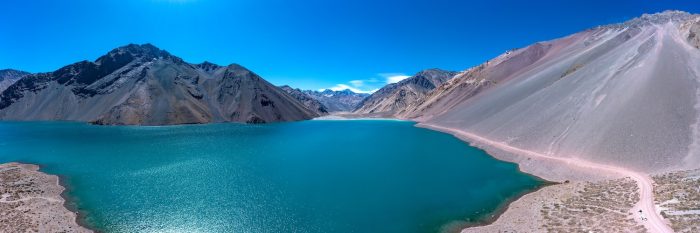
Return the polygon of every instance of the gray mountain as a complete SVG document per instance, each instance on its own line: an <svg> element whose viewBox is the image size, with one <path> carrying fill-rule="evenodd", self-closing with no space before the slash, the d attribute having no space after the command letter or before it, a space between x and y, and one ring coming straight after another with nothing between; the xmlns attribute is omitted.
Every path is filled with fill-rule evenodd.
<svg viewBox="0 0 700 233"><path fill-rule="evenodd" d="M327 90L319 91L305 90L304 93L322 103L327 108L329 112L348 112L353 111L360 102L369 96L369 94L363 93L356 93L348 89L337 91L326 89Z"/></svg>
<svg viewBox="0 0 700 233"><path fill-rule="evenodd" d="M650 14L619 24L597 27L554 40L536 43L527 47L507 52L479 66L466 70L428 94L421 103L404 112L402 116L430 124L464 131L495 142L501 142L541 154L567 157L630 168L638 171L659 172L675 169L691 169L700 167L700 58L700 16L677 11L667 11L659 14Z"/></svg>
<svg viewBox="0 0 700 233"><path fill-rule="evenodd" d="M318 116L315 112L305 108L303 104L279 88L269 83L251 71L237 64L222 66L207 62L200 64L190 64L175 56L150 44L139 45L131 44L113 50L93 62L83 61L66 66L54 72L28 75L19 80L0 95L0 120L62 120L92 122L102 124L160 125L220 122L238 122L257 123L304 120Z"/></svg>
<svg viewBox="0 0 700 233"><path fill-rule="evenodd" d="M360 114L370 114L386 116L393 116L396 114L400 114L406 109L419 104L424 96L433 89L450 79L458 73L455 72L442 70L440 69L427 69L419 72L413 76L396 83L386 85L365 99L359 104L354 112Z"/></svg>
<svg viewBox="0 0 700 233"><path fill-rule="evenodd" d="M301 102L310 109L315 109L319 114L324 115L333 112L349 112L355 109L355 108L360 101L369 96L369 94L361 93L356 93L348 89L339 91L335 91L328 89L322 91L302 90L285 85L280 87Z"/></svg>
<svg viewBox="0 0 700 233"><path fill-rule="evenodd" d="M0 70L0 93L6 89L11 85L18 80L22 77L22 76L30 74L27 72L10 69L2 69L4 70Z"/></svg>
<svg viewBox="0 0 700 233"><path fill-rule="evenodd" d="M293 88L287 85L282 85L280 88L299 101L308 109L315 111L319 115L327 115L329 111L327 110L326 106L319 101L298 88Z"/></svg>

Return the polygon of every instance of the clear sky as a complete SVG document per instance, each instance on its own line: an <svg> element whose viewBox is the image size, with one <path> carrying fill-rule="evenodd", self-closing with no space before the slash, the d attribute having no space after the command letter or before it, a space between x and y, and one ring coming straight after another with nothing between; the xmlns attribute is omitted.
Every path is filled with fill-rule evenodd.
<svg viewBox="0 0 700 233"><path fill-rule="evenodd" d="M676 9L700 14L700 4L695 0L680 1L660 0L554 0L550 1L528 0L449 1L441 0L347 0L217 0L68 0L64 1L2 0L0 6L0 68L11 68L35 72L52 71L65 65L82 60L93 60L112 49L130 43L151 43L189 62L198 63L206 60L222 65L238 63L252 70L274 84L287 84L305 89L322 89L342 85L368 91L426 68L441 68L451 70L463 70L496 56L508 49L523 47L538 41L554 39L598 25L620 22L643 14Z"/></svg>

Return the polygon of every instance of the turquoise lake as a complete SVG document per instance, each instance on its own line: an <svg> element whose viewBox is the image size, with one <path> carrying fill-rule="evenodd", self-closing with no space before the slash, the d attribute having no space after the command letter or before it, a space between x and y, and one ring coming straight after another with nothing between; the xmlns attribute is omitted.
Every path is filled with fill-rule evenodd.
<svg viewBox="0 0 700 233"><path fill-rule="evenodd" d="M54 122L0 122L0 162L16 161L40 164L43 171L61 176L69 188L67 194L88 225L103 232L247 232L256 233L279 232L343 233L356 232L408 233L439 232L455 221L478 221L490 216L509 199L544 185L543 180L520 172L515 164L500 161L450 135L416 127L412 122L376 120L354 120L350 121L310 121L261 125L221 124L150 127L116 126L95 126L82 123Z"/></svg>

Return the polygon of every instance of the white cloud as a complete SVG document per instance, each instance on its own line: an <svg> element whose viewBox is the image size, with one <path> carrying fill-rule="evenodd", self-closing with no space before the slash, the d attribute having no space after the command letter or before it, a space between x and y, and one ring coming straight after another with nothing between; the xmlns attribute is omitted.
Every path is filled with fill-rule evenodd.
<svg viewBox="0 0 700 233"><path fill-rule="evenodd" d="M340 91L348 89L356 93L366 93L370 94L377 91L386 84L396 83L409 77L411 77L403 73L380 73L376 74L381 78L374 77L366 79L362 79L352 80L344 84L342 83L329 88L323 89L318 90L323 91L329 89L335 91ZM369 89L374 88L370 90L361 90L364 89Z"/></svg>
<svg viewBox="0 0 700 233"><path fill-rule="evenodd" d="M408 78L412 76L404 75L397 75L395 76L387 77L386 79L386 83L388 84L392 83L396 83L400 82L400 81Z"/></svg>
<svg viewBox="0 0 700 233"><path fill-rule="evenodd" d="M328 88L327 89L334 91L340 91L348 89L356 93L365 93L370 94L376 91L378 89L367 91L358 89L345 84L338 84L332 87ZM322 91L326 89L324 89L319 90Z"/></svg>
<svg viewBox="0 0 700 233"><path fill-rule="evenodd" d="M363 80L352 80L348 82L353 85L355 87L359 87L363 86L364 82Z"/></svg>
<svg viewBox="0 0 700 233"><path fill-rule="evenodd" d="M401 81L405 79L410 77L411 76L403 75L397 75L395 76L391 76L386 78L386 80L387 84L396 83Z"/></svg>
<svg viewBox="0 0 700 233"><path fill-rule="evenodd" d="M385 78L387 84L396 83L400 81L410 77L410 76L407 75L402 73L379 73L378 75Z"/></svg>

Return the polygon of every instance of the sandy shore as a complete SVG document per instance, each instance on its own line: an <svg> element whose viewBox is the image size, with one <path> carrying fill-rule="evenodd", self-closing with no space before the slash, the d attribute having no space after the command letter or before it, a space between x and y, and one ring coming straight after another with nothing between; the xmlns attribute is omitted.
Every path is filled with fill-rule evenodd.
<svg viewBox="0 0 700 233"><path fill-rule="evenodd" d="M579 231L591 228L602 223L591 219L601 214L619 212L620 208L626 208L625 214L620 215L610 214L619 222L627 222L632 219L635 224L620 228L635 232L636 226L642 226L650 232L673 232L668 221L662 217L656 205L653 190L653 181L649 175L624 168L573 158L547 155L514 147L502 142L493 141L465 131L434 125L419 123L417 126L452 134L459 138L485 150L498 159L518 163L521 170L548 180L575 183L586 182L593 185L601 186L598 195L607 195L614 200L599 206L585 204L590 201L580 196L586 196L579 190L563 187L567 185L555 185L527 195L516 201L512 205L494 224L475 228L467 228L462 232L480 232L484 231L507 232L509 228L516 232L548 232L552 229L532 227L539 225L548 227L548 219L544 219L542 211L537 212L516 213L515 205L531 211L542 204L553 203L551 195L546 192L555 189L557 194L564 194L570 198L576 198L577 201L568 202L563 208L580 208L581 205L605 209L600 213L592 213L568 217L577 219L578 223L587 222L589 223L573 227L567 230ZM607 187L601 184L609 184L611 180L620 180L620 178L628 178L636 184L636 192L622 192L623 195L612 194L608 195L608 190L613 189L615 184ZM625 207L628 202L632 196L636 196L635 202L629 208Z"/></svg>
<svg viewBox="0 0 700 233"><path fill-rule="evenodd" d="M628 178L598 182L573 182L545 187L538 191L527 194L510 204L507 211L502 214L496 221L487 225L467 228L460 231L464 233L493 232L617 232L647 232L645 228L630 217L628 210L638 201L637 196L638 192L634 192L635 182Z"/></svg>
<svg viewBox="0 0 700 233"><path fill-rule="evenodd" d="M76 213L69 211L65 206L65 200L61 195L65 189L59 183L59 178L54 175L49 175L38 171L39 167L35 165L15 163L0 164L0 232L93 232L81 226L76 221L77 217Z"/></svg>

